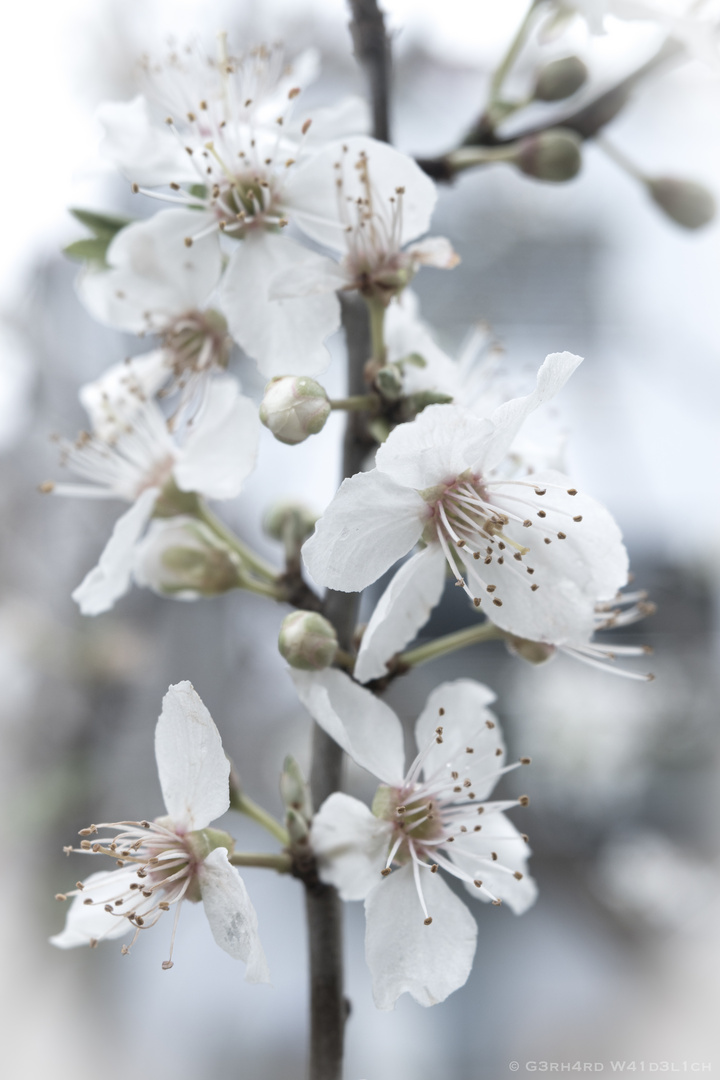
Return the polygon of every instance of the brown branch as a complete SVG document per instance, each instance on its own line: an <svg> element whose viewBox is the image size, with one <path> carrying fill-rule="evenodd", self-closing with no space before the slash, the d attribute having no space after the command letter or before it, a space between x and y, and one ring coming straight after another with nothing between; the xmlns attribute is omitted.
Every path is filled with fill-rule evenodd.
<svg viewBox="0 0 720 1080"><path fill-rule="evenodd" d="M372 107L373 121L372 131L375 138L390 143L389 106L391 63L390 42L385 30L384 15L375 0L349 0L352 16L350 28L356 58L366 74Z"/></svg>

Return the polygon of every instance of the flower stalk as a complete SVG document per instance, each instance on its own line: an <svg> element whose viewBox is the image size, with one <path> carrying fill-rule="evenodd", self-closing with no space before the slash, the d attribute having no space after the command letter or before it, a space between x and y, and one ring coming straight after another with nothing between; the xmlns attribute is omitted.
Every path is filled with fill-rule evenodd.
<svg viewBox="0 0 720 1080"><path fill-rule="evenodd" d="M503 638L503 632L491 622L487 621L445 635L398 655L397 661L401 668L408 667L415 667L449 653L465 648L469 646Z"/></svg>

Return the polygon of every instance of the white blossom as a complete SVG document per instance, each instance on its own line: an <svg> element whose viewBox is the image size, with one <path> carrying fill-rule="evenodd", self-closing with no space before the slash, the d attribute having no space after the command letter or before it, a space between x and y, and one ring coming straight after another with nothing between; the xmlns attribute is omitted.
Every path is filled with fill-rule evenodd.
<svg viewBox="0 0 720 1080"><path fill-rule="evenodd" d="M295 200L287 194L288 182L296 163L312 152L316 139L337 138L343 131L363 129L367 111L353 99L294 124L291 114L301 87L284 73L276 51L261 49L241 59L222 54L218 62L187 66L180 61L157 74L155 90L167 110L164 124L154 125L146 98L103 107L98 114L105 131L104 149L120 166L138 190L192 208L184 243L192 245L223 232L229 255L218 299L234 339L256 360L265 375L318 373L326 368L330 357L322 342L340 325L337 298L327 294L309 299L270 299L268 286L277 273L291 266L303 272L312 272L320 257L279 232L294 217ZM170 192L147 190L165 186Z"/></svg>
<svg viewBox="0 0 720 1080"><path fill-rule="evenodd" d="M411 158L383 142L358 135L322 149L296 169L287 184L287 195L294 208L293 220L311 239L341 256L339 262L327 257L306 268L290 268L275 278L271 294L278 297L314 296L337 290L357 289L365 296L386 305L402 291L422 265L450 269L460 261L445 237L429 237L411 244L427 232L437 196L434 183Z"/></svg>
<svg viewBox="0 0 720 1080"><path fill-rule="evenodd" d="M254 466L260 426L254 403L240 394L237 382L229 376L219 376L209 384L200 411L188 427L183 443L171 434L163 414L153 401L143 401L119 435L108 440L94 433L82 432L76 442L63 444L63 461L89 484L44 484L44 489L62 495L96 498L117 498L133 504L119 519L98 563L72 594L84 614L93 615L108 610L130 585L136 546L165 492L173 503L173 491L196 493L212 499L235 498ZM170 512L182 512L173 505Z"/></svg>
<svg viewBox="0 0 720 1080"><path fill-rule="evenodd" d="M405 769L402 725L391 709L336 668L319 673L291 671L299 696L315 720L359 764L381 780L371 811L357 799L335 792L322 804L311 825L311 843L318 862L321 879L335 886L344 900L366 900L366 956L372 977L376 1006L389 1010L404 991L426 1006L442 1001L467 980L475 951L476 925L469 911L443 880L439 868L462 881L474 897L497 904L504 900L519 915L534 902L537 887L523 872L529 852L526 840L501 812L528 800L487 801L498 777L522 763L506 764L501 732L487 706L495 699L492 691L469 679L442 684L431 694L414 730L419 754Z"/></svg>
<svg viewBox="0 0 720 1080"><path fill-rule="evenodd" d="M49 940L59 948L72 948L122 936L134 930L133 942L121 950L126 954L141 932L153 926L174 906L175 914L169 957L162 965L164 970L173 967L172 952L182 901L202 902L216 943L233 957L246 963L246 980L253 982L269 982L269 973L257 930L257 916L241 876L228 860L233 840L225 833L207 827L229 809L229 762L223 750L220 735L207 709L188 681L169 687L156 728L155 748L159 777L167 814L151 822L145 820L102 823L81 830L80 854L110 856L120 868L92 874L59 899L73 898L64 930ZM110 830L110 837L101 837L100 831Z"/></svg>
<svg viewBox="0 0 720 1080"><path fill-rule="evenodd" d="M578 491L564 474L548 468L534 473L518 469L511 453L515 438L527 416L554 396L580 362L580 357L564 353L549 355L539 370L534 392L504 403L488 417L477 417L455 405L436 405L425 409L415 421L398 426L377 452L375 469L345 480L302 551L307 566L316 583L344 591L362 591L423 540L425 546L401 567L382 598L366 632L355 669L361 682L385 673L385 660L413 637L442 593L447 567L455 581L498 627L519 637L555 644L589 640L594 628L596 603L611 600L627 581L628 560L619 529L607 509Z"/></svg>

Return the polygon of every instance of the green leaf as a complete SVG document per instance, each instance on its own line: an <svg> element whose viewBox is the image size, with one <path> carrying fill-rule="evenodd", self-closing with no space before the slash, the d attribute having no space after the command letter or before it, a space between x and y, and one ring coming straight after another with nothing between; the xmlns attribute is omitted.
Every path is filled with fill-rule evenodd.
<svg viewBox="0 0 720 1080"><path fill-rule="evenodd" d="M107 268L106 254L111 238L94 237L82 239L74 242L63 248L63 253L73 260L91 263L100 267Z"/></svg>
<svg viewBox="0 0 720 1080"><path fill-rule="evenodd" d="M68 210L77 220L88 228L98 238L107 236L110 240L122 229L130 223L130 219L119 217L85 209L72 207Z"/></svg>

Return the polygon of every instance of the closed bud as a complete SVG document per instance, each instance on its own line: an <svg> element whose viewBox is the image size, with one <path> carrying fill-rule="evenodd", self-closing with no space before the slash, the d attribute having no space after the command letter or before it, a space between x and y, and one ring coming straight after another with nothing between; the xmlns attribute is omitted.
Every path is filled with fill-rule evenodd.
<svg viewBox="0 0 720 1080"><path fill-rule="evenodd" d="M682 227L689 229L698 229L709 223L715 216L716 202L712 193L702 185L691 180L669 177L659 177L646 181L649 192L653 200L665 213L670 218Z"/></svg>
<svg viewBox="0 0 720 1080"><path fill-rule="evenodd" d="M293 810L309 821L312 816L312 805L309 787L298 764L292 756L288 755L285 759L280 779L280 791L283 802L287 810Z"/></svg>
<svg viewBox="0 0 720 1080"><path fill-rule="evenodd" d="M533 94L534 99L547 102L559 101L568 98L577 92L587 80L588 70L584 62L578 56L570 56L552 61L540 70L537 75L535 87Z"/></svg>
<svg viewBox="0 0 720 1080"><path fill-rule="evenodd" d="M298 545L302 544L313 532L318 515L305 505L298 502L284 501L273 505L265 516L263 522L264 531L273 539L285 542L289 537Z"/></svg>
<svg viewBox="0 0 720 1080"><path fill-rule="evenodd" d="M581 142L579 136L569 129L555 128L521 139L517 144L511 160L526 175L549 182L563 182L574 178L579 171L582 163Z"/></svg>
<svg viewBox="0 0 720 1080"><path fill-rule="evenodd" d="M157 520L152 523L147 535L137 548L133 572L139 586L148 587L158 594L184 600L192 600L202 596L218 595L242 585L241 566L238 556L201 522L191 517L179 516L174 518Z"/></svg>
<svg viewBox="0 0 720 1080"><path fill-rule="evenodd" d="M292 446L303 441L309 436L317 433L323 428L332 408L324 388L313 379L303 376L281 376L273 379L267 384L259 412L262 423L271 430L276 439Z"/></svg>
<svg viewBox="0 0 720 1080"><path fill-rule="evenodd" d="M514 655L534 665L539 665L548 661L556 652L555 646L543 642L539 642L514 636L506 633L505 640L508 650Z"/></svg>
<svg viewBox="0 0 720 1080"><path fill-rule="evenodd" d="M278 641L279 651L291 666L303 670L321 670L331 665L335 658L338 646L337 636L334 628L330 622L318 613L300 610L290 614L283 620Z"/></svg>
<svg viewBox="0 0 720 1080"><path fill-rule="evenodd" d="M286 825L292 847L301 844L306 844L308 840L309 834L308 824L305 818L294 810L289 808L286 815Z"/></svg>
<svg viewBox="0 0 720 1080"><path fill-rule="evenodd" d="M401 396L403 388L403 378L402 371L398 365L394 364L386 364L379 369L375 377L375 385L382 396L389 401L396 401Z"/></svg>

